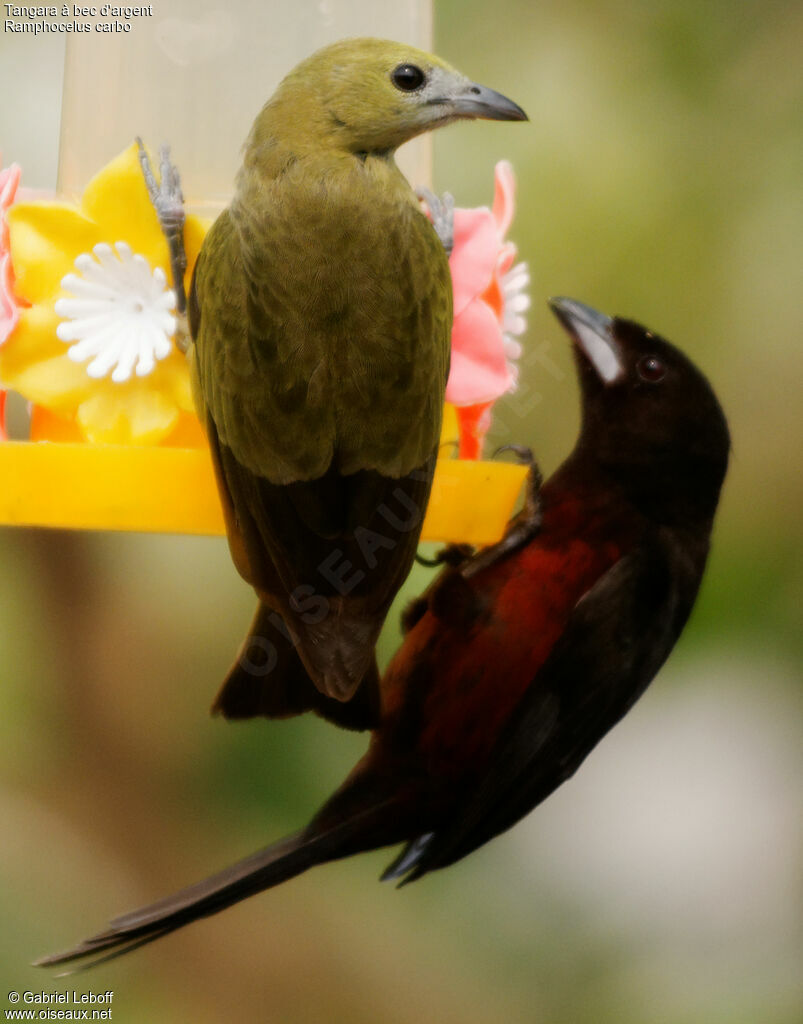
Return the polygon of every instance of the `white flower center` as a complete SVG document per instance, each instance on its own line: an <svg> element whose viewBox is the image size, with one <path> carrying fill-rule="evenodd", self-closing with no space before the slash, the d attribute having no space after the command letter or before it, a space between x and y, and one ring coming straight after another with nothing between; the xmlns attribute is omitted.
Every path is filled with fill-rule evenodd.
<svg viewBox="0 0 803 1024"><path fill-rule="evenodd" d="M128 381L134 373L141 378L152 372L157 362L170 354L177 322L172 313L175 307L175 294L168 288L165 273L158 267L152 271L144 256L134 253L125 242L116 242L114 248L102 242L93 248L94 256L84 252L74 261L78 274L70 273L62 279L61 286L71 296L58 299L54 310L62 320L56 331L58 338L71 344L67 354L75 362L91 361L85 369L91 378L103 378L111 371L111 380L118 383Z"/></svg>

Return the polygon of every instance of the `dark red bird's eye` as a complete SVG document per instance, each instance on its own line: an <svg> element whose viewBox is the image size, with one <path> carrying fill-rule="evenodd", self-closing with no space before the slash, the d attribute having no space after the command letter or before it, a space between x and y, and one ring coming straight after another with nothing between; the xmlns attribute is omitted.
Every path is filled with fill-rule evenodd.
<svg viewBox="0 0 803 1024"><path fill-rule="evenodd" d="M402 91L411 92L416 90L422 86L425 80L425 73L418 67L411 64L402 64L395 68L391 75L391 78L395 86Z"/></svg>
<svg viewBox="0 0 803 1024"><path fill-rule="evenodd" d="M667 370L666 364L662 360L655 356L645 356L637 363L637 371L640 377L645 381L651 383L655 383L660 381L665 377Z"/></svg>

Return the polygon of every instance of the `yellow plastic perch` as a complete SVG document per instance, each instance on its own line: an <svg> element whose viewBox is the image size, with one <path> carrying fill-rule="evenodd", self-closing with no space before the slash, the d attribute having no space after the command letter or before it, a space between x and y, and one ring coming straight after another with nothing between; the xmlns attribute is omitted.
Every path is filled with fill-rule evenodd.
<svg viewBox="0 0 803 1024"><path fill-rule="evenodd" d="M208 450L204 448L135 447L76 443L11 441L0 443L0 525L82 529L223 535L224 525ZM512 464L444 459L438 461L431 499L425 519L422 540L486 545L501 538L526 475L526 468Z"/></svg>

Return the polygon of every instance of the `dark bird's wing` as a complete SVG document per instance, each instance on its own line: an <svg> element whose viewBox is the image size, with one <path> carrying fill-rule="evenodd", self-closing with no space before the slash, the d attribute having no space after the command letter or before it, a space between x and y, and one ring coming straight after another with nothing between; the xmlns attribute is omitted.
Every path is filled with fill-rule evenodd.
<svg viewBox="0 0 803 1024"><path fill-rule="evenodd" d="M403 877L407 883L429 871L455 862L516 823L572 775L603 736L620 720L648 685L671 650L689 614L702 571L673 564L677 559L671 548L657 541L627 554L614 564L578 602L565 630L532 683L491 756L491 760L478 788L460 802L446 825L421 841L415 851L406 850L390 867L383 878Z"/></svg>

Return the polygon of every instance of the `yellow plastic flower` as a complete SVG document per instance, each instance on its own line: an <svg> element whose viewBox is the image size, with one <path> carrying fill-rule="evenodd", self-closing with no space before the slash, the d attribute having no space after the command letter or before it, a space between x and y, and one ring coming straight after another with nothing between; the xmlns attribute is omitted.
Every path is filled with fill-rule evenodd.
<svg viewBox="0 0 803 1024"><path fill-rule="evenodd" d="M47 423L50 436L71 437L66 421L75 423L75 435L91 442L134 444L183 443L201 436L194 415L187 360L171 341L175 326L168 280L169 266L168 250L142 175L134 143L90 181L78 206L58 201L16 203L7 215L17 297L30 304L0 350L0 381L40 407L34 419L34 435L42 436L41 424ZM187 287L207 226L202 220L188 215L185 226L185 247L188 260Z"/></svg>

